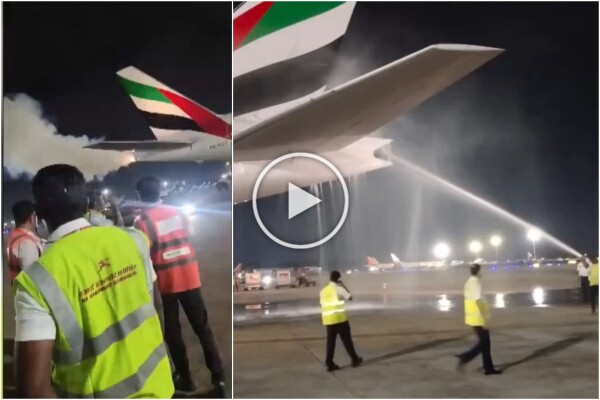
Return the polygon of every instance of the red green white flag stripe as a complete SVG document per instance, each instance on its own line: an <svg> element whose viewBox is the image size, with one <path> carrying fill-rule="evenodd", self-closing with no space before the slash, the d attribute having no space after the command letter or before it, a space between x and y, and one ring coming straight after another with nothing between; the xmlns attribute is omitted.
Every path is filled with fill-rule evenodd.
<svg viewBox="0 0 600 400"><path fill-rule="evenodd" d="M231 139L231 126L211 111L201 106L133 67L128 67L118 72L119 81L130 96L135 105L144 115L153 129L168 130L186 130L202 132L227 139Z"/></svg>

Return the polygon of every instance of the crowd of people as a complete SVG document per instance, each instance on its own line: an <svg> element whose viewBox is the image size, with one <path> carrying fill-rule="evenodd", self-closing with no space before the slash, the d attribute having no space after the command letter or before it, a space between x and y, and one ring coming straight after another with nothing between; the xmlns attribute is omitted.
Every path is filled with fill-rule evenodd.
<svg viewBox="0 0 600 400"><path fill-rule="evenodd" d="M38 398L68 397L155 398L171 398L175 391L194 392L196 388L181 331L179 309L181 305L202 347L206 364L211 373L212 397L225 397L225 375L220 354L208 321L208 314L202 297L200 273L194 247L189 239L187 219L177 208L160 203L160 182L154 177L145 177L137 182L136 189L146 206L131 228L125 227L116 203L96 192L88 193L83 174L74 166L58 164L40 169L32 181L33 202L26 200L17 202L12 209L16 226L8 240L8 265L13 288L16 319L16 376L18 396ZM49 234L45 241L35 234L39 225L44 223Z"/></svg>

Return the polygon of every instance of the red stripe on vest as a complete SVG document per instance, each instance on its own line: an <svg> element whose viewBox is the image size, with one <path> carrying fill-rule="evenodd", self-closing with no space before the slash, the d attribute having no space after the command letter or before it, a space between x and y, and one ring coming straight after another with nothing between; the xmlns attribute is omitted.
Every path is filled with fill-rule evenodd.
<svg viewBox="0 0 600 400"><path fill-rule="evenodd" d="M201 284L200 275L194 249L188 237L188 233L184 227L184 216L174 207L161 205L146 210L141 214L139 227L147 234L151 241L151 257L157 277L160 293L164 295L182 292L199 288ZM159 229L159 224L173 218L181 218L181 227L162 234ZM181 254L174 254L169 258L169 252L180 250Z"/></svg>

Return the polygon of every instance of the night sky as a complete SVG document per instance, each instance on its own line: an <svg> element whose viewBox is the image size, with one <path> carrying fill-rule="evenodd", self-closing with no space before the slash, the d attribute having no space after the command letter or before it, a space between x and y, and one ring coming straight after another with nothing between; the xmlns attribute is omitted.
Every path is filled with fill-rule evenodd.
<svg viewBox="0 0 600 400"><path fill-rule="evenodd" d="M497 204L554 235L580 251L598 254L598 7L597 3L507 4L358 3L331 79L331 87L434 43L463 43L506 48L504 54L394 123L384 128L379 134L394 139L393 152ZM218 113L231 113L231 5L227 3L90 3L4 3L4 95L23 92L41 102L48 117L62 134L130 140L150 139L150 131L115 79L115 71L131 64ZM486 242L492 231L506 238L502 250L507 257L524 257L527 249L522 229L509 224L396 166L355 179L352 186L352 213L342 232L330 243L315 251L293 252L270 243L258 229L247 204L235 208L235 260L260 265L362 263L367 254L386 262L393 251L403 259L430 259L432 242L443 239L452 245L454 258L466 259L465 244L474 237ZM307 237L314 233L314 215L308 212L297 236ZM540 242L540 252L549 256L565 254ZM275 197L262 203L282 206L285 199ZM208 170L190 168L186 175ZM339 211L334 204L329 211L334 217Z"/></svg>
<svg viewBox="0 0 600 400"><path fill-rule="evenodd" d="M152 140L152 134L147 124L117 81L116 73L119 69L133 65L176 90L219 114L231 114L231 3L17 3L3 3L4 10L3 39L4 43L3 86L5 97L17 93L25 93L41 103L47 117L63 135L82 136L112 140ZM158 173L166 179L189 179L196 174L197 181L219 177L223 168L185 164L172 164L159 168ZM131 185L134 179L145 173L157 173L156 166L137 165L123 169L107 180L114 185ZM5 188L9 188L11 178L4 172ZM15 190L23 186L15 184Z"/></svg>
<svg viewBox="0 0 600 400"><path fill-rule="evenodd" d="M393 152L510 211L564 241L581 252L598 254L598 7L597 3L505 4L358 3L331 78L331 87L435 43L462 43L505 48L505 53L396 122L385 127L380 134L394 139ZM363 264L365 256L372 255L388 263L390 251L405 260L432 259L431 249L435 241L443 240L451 243L453 259L468 259L467 242L479 238L486 246L491 233L500 233L505 239L500 251L505 257L524 258L529 249L523 229L504 221L460 198L452 195L398 167L392 167L361 176L351 188L352 211L344 229L332 242L314 251L292 251L270 243L252 220L250 203L235 207L235 261L266 266L286 265L291 263L332 265ZM304 226L295 231L297 239L306 239L314 233L314 215L307 215ZM537 255L556 256L567 254L541 241ZM278 197L261 202L275 209L287 206L285 199ZM489 244L482 256L493 260ZM341 212L333 206L329 213L335 216Z"/></svg>

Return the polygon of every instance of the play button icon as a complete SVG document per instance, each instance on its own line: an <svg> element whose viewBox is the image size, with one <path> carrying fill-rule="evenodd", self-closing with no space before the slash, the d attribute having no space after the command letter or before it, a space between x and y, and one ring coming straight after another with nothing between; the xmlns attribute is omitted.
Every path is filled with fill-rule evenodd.
<svg viewBox="0 0 600 400"><path fill-rule="evenodd" d="M255 219L261 229L271 240L280 245L288 248L301 250L315 248L327 242L337 234L343 226L349 210L349 195L347 186L341 173L330 161L319 155L302 152L297 152L284 155L270 162L260 173L254 185L252 196L252 207ZM274 235L265 225L259 213L257 202L259 188L263 180L268 173L272 169L280 163L294 158L300 158L309 159L324 165L333 172L339 181L343 194L344 201L343 210L340 219L333 229L328 234L316 241L311 243L291 243L283 240ZM288 193L288 221L311 208L321 203L321 199L302 189L293 183L287 181Z"/></svg>
<svg viewBox="0 0 600 400"><path fill-rule="evenodd" d="M288 183L288 219L291 219L312 207L320 203L322 200L295 185L291 183Z"/></svg>

